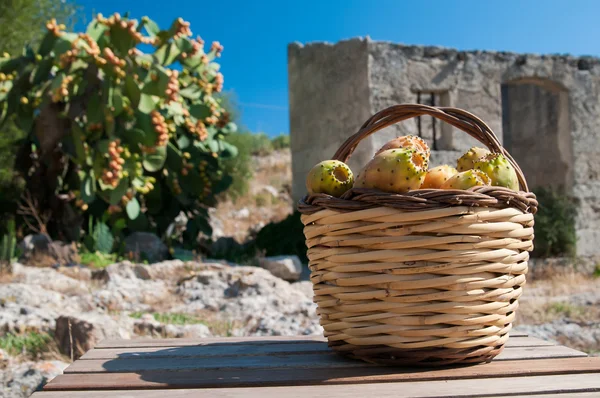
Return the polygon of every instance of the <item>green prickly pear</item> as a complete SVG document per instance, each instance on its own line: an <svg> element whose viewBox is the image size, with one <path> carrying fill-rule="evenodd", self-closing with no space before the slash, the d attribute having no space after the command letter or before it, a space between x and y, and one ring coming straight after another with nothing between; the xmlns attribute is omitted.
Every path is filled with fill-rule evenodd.
<svg viewBox="0 0 600 398"><path fill-rule="evenodd" d="M508 160L502 154L494 153L490 153L474 163L475 169L480 170L486 174L491 179L491 185L505 187L517 191L519 190L519 181L515 170Z"/></svg>
<svg viewBox="0 0 600 398"><path fill-rule="evenodd" d="M478 147L472 147L464 154L458 159L457 164L457 169L460 173L474 168L474 163L482 157L490 154L490 151L486 149Z"/></svg>
<svg viewBox="0 0 600 398"><path fill-rule="evenodd" d="M442 165L431 169L428 171L421 186L421 189L440 189L443 183L450 178L459 172L453 167L448 165Z"/></svg>
<svg viewBox="0 0 600 398"><path fill-rule="evenodd" d="M475 186L481 186L490 185L491 181L489 177L486 174L479 170L475 170L471 169L457 174L447 180L441 185L440 189L460 189L465 190Z"/></svg>
<svg viewBox="0 0 600 398"><path fill-rule="evenodd" d="M369 188L373 188L388 192L397 193L403 193L419 188L424 180L427 169L427 162L426 155L422 152L404 148L386 150L376 155L363 169L357 178L355 187Z"/></svg>
<svg viewBox="0 0 600 398"><path fill-rule="evenodd" d="M411 135L401 136L389 141L377 151L375 155L381 154L385 150L402 148L411 149L422 152L426 156L426 160L429 160L430 150L427 144L424 140L419 137Z"/></svg>
<svg viewBox="0 0 600 398"><path fill-rule="evenodd" d="M306 188L310 194L319 193L324 193L332 196L339 197L353 186L354 178L352 171L345 163L335 160L327 160L319 163L312 168L308 174L306 181Z"/></svg>

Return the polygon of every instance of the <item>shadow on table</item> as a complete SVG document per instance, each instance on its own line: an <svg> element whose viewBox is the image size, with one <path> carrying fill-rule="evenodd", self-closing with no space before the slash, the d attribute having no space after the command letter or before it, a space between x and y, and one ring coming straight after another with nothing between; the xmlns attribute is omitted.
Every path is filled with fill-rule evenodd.
<svg viewBox="0 0 600 398"><path fill-rule="evenodd" d="M334 352L328 347L326 342L305 340L263 340L259 342L217 342L198 345L166 348L158 347L145 347L124 349L113 359L108 358L102 365L104 371L111 373L128 374L128 379L139 387L147 387L194 388L291 385L360 383L397 380L402 378L402 374L411 373L434 372L443 368L383 367L348 358Z"/></svg>

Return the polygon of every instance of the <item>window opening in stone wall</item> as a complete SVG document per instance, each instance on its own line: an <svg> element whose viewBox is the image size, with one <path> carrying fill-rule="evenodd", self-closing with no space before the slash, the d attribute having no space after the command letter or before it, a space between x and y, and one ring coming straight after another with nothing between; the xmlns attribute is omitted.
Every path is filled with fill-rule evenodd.
<svg viewBox="0 0 600 398"><path fill-rule="evenodd" d="M436 120L432 115L430 124L428 124L427 129L429 128L432 130L427 131L422 122L421 119L422 116L417 116L417 124L418 136L421 138L431 136L432 142L432 150L438 150L436 128ZM417 103L420 104L427 105L435 107L439 102L439 94L435 93L435 92L417 91Z"/></svg>

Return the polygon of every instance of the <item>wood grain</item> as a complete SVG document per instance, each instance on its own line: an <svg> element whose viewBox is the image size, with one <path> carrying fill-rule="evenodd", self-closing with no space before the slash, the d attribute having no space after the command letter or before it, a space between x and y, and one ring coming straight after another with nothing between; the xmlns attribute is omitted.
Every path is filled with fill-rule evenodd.
<svg viewBox="0 0 600 398"><path fill-rule="evenodd" d="M596 373L596 377L600 380L600 358L587 357L583 358L566 358L547 360L495 361L485 364L461 367L440 368L436 370L366 366L351 368L331 368L326 370L313 368L301 369L224 369L184 370L176 372L150 371L131 373L71 373L58 376L45 386L45 390L92 389L193 388L287 385L330 384L356 384L378 382L400 382L454 380L463 379L555 375L559 377L566 374L589 373Z"/></svg>
<svg viewBox="0 0 600 398"><path fill-rule="evenodd" d="M276 342L269 344L247 344L243 342L236 344L205 344L192 346L140 347L132 348L111 348L93 349L84 354L80 359L84 360L97 359L154 358L174 356L183 357L191 357L240 356L268 355L273 354L302 355L307 353L326 352L332 351L324 341L305 341L301 340L293 344L285 342ZM506 348L553 346L550 342L530 337L511 337L507 343ZM185 347L185 350L177 349L180 347Z"/></svg>
<svg viewBox="0 0 600 398"><path fill-rule="evenodd" d="M600 393L600 378L596 373L555 376L509 377L482 379L449 380L441 382L426 381L358 384L351 387L336 385L325 386L319 385L284 387L257 387L190 389L173 389L168 392L169 398L195 397L234 398L240 397L279 398L284 397L288 398L311 397L317 398L352 397L366 397L397 398L402 395L417 398L450 397L477 397L495 395L505 396L510 395L565 393ZM101 391L43 392L34 396L34 398L95 398L99 397L124 398L164 398L166 391L154 390L122 390L120 391Z"/></svg>

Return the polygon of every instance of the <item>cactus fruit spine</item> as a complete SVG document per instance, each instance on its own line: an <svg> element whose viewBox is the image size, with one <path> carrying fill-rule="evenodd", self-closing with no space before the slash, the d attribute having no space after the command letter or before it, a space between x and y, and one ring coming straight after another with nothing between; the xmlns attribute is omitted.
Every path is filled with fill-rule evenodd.
<svg viewBox="0 0 600 398"><path fill-rule="evenodd" d="M389 141L377 151L375 155L381 154L385 150L402 148L411 149L422 152L426 156L426 160L429 160L430 154L430 150L427 144L424 140L419 137L411 135L401 136Z"/></svg>
<svg viewBox="0 0 600 398"><path fill-rule="evenodd" d="M372 188L394 193L403 193L413 190L418 189L421 185L425 177L428 161L425 154L422 152L404 148L390 149L379 153L370 160L360 173L354 187Z"/></svg>
<svg viewBox="0 0 600 398"><path fill-rule="evenodd" d="M332 196L339 197L353 186L354 178L352 171L345 163L335 160L327 160L319 163L312 168L308 174L306 181L306 188L310 194L319 193L324 193Z"/></svg>
<svg viewBox="0 0 600 398"><path fill-rule="evenodd" d="M442 165L433 168L428 171L421 186L421 189L440 189L443 183L450 178L459 172L453 167L448 165Z"/></svg>
<svg viewBox="0 0 600 398"><path fill-rule="evenodd" d="M456 189L465 190L471 188L475 186L483 186L490 185L491 180L487 175L479 170L475 170L471 169L457 174L447 180L441 185L441 189Z"/></svg>
<svg viewBox="0 0 600 398"><path fill-rule="evenodd" d="M491 185L505 187L517 191L519 190L519 181L515 170L508 160L502 154L494 153L483 157L474 163L475 170L479 170L486 174L491 179Z"/></svg>
<svg viewBox="0 0 600 398"><path fill-rule="evenodd" d="M457 169L460 173L474 168L474 163L482 157L490 154L490 151L486 149L478 147L472 147L464 154L458 159L457 164Z"/></svg>

